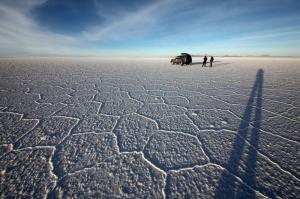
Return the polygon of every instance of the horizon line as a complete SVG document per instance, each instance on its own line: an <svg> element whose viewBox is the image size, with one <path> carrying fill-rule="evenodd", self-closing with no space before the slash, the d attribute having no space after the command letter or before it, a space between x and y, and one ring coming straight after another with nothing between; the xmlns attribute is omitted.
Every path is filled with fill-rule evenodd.
<svg viewBox="0 0 300 199"><path fill-rule="evenodd" d="M21 55L1 56L0 54L0 59L13 58L117 58L166 58L171 58L176 56L178 55ZM204 55L197 54L195 55L191 54L192 57L202 57L207 56L222 57L227 58L225 57L240 58L300 58L300 56L293 56L285 55L281 56L271 55L222 55L202 54Z"/></svg>

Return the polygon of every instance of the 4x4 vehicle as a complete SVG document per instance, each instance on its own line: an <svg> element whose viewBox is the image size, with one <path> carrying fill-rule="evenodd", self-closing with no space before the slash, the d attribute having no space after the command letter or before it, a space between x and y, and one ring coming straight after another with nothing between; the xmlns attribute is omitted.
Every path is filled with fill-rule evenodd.
<svg viewBox="0 0 300 199"><path fill-rule="evenodd" d="M192 58L190 54L186 53L180 53L182 54L178 56L170 61L173 65L175 64L179 64L183 66L184 64L188 65L192 63Z"/></svg>

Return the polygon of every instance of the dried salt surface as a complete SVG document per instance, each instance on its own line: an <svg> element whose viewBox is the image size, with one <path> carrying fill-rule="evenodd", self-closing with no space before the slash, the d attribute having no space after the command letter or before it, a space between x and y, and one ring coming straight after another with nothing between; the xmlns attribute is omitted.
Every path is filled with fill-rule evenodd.
<svg viewBox="0 0 300 199"><path fill-rule="evenodd" d="M0 185L1 197L68 198L99 197L128 198L183 198L188 197L211 198L297 198L300 194L300 154L300 119L299 99L300 93L300 60L291 58L217 58L213 67L201 68L200 58L195 58L192 66L174 66L169 64L169 58L122 58L116 59L82 58L38 58L0 59Z"/></svg>

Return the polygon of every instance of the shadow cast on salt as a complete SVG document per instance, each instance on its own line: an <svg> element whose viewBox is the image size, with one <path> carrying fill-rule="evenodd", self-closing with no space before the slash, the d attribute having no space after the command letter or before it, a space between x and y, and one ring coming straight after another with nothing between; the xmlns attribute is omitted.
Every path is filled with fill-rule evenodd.
<svg viewBox="0 0 300 199"><path fill-rule="evenodd" d="M262 94L264 71L260 68L257 73L255 82L248 100L246 108L244 112L242 120L239 126L238 131L233 143L233 148L228 161L225 167L228 171L237 176L239 166L244 154L246 145L246 138L249 137L248 142L253 147L249 147L246 161L245 162L245 169L243 174L238 175L246 184L253 188L256 188L255 170L257 162L257 151L259 140L259 131L261 127L261 122ZM235 177L224 172L221 176L218 186L215 193L215 198L222 198L226 195L227 198L242 198L235 185L236 178ZM253 125L254 128L250 129L251 116L254 112L255 119ZM256 198L255 192L252 192L250 198Z"/></svg>

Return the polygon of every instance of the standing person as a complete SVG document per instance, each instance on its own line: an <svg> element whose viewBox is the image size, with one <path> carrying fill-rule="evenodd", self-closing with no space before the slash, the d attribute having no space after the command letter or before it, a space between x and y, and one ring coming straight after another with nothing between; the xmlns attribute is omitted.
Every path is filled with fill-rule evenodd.
<svg viewBox="0 0 300 199"><path fill-rule="evenodd" d="M210 67L212 67L214 59L213 55L212 57L211 55L210 62Z"/></svg>
<svg viewBox="0 0 300 199"><path fill-rule="evenodd" d="M206 55L203 60L204 60L203 63L202 67L206 66L204 67L206 67L207 59Z"/></svg>

